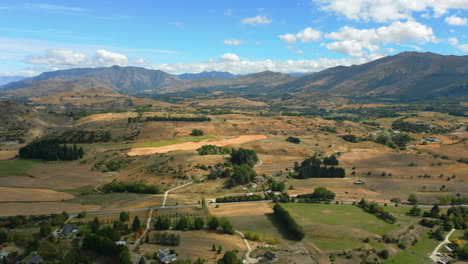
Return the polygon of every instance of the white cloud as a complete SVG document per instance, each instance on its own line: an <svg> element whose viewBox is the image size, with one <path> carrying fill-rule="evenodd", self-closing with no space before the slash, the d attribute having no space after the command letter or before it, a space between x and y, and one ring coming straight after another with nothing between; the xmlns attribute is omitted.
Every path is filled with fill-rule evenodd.
<svg viewBox="0 0 468 264"><path fill-rule="evenodd" d="M179 29L185 29L185 27L184 23L180 22L169 22L168 24L173 26Z"/></svg>
<svg viewBox="0 0 468 264"><path fill-rule="evenodd" d="M26 57L25 62L29 64L46 66L52 69L62 69L78 67L103 67L116 65L123 66L128 66L128 57L125 55L101 49L95 51L94 56L89 56L83 53L72 51L74 50L53 49L48 51L43 55L35 55Z"/></svg>
<svg viewBox="0 0 468 264"><path fill-rule="evenodd" d="M230 8L226 9L224 12L224 16L232 16L233 14L233 12L234 10Z"/></svg>
<svg viewBox="0 0 468 264"><path fill-rule="evenodd" d="M26 7L31 8L35 8L44 10L55 11L64 11L77 12L81 12L86 11L86 9L78 7L75 7L58 5L50 4L41 3L37 4L27 4Z"/></svg>
<svg viewBox="0 0 468 264"><path fill-rule="evenodd" d="M35 71L24 70L26 71L22 71L6 72L0 72L0 76L19 76L30 77L37 76L39 73Z"/></svg>
<svg viewBox="0 0 468 264"><path fill-rule="evenodd" d="M454 45L458 45L458 39L455 37L451 37L453 38L449 38L448 41L451 45L456 46Z"/></svg>
<svg viewBox="0 0 468 264"><path fill-rule="evenodd" d="M222 55L221 54L220 58L222 61L229 62L237 62L241 60L239 56L233 53L227 53Z"/></svg>
<svg viewBox="0 0 468 264"><path fill-rule="evenodd" d="M468 22L468 18L463 18L455 16L457 15L453 15L445 18L445 22L450 25L466 25Z"/></svg>
<svg viewBox="0 0 468 264"><path fill-rule="evenodd" d="M246 60L240 61L213 61L201 63L186 63L164 64L153 64L151 68L173 73L178 73L191 72L195 73L205 71L228 71L235 74L244 74L268 70L287 73L296 72L317 72L331 67L335 67L341 65L347 66L355 64L361 64L381 57L381 55L375 55L371 56L355 58L331 59L323 58L315 60L294 60L274 61L269 59L257 61L250 61Z"/></svg>
<svg viewBox="0 0 468 264"><path fill-rule="evenodd" d="M222 42L226 45L232 45L237 46L245 43L245 41L241 40L231 39L227 39Z"/></svg>
<svg viewBox="0 0 468 264"><path fill-rule="evenodd" d="M395 44L416 43L424 44L430 42L437 42L437 38L434 36L432 28L414 21L403 22L397 21L392 23L388 26L383 26L376 29L358 29L347 26L343 27L337 32L333 32L325 35L326 38L337 40L340 40L326 45L328 49L353 56L363 56L365 53L364 48L371 52L375 52L379 50L381 44L388 44L393 43Z"/></svg>
<svg viewBox="0 0 468 264"><path fill-rule="evenodd" d="M412 18L413 12L423 12L432 11L435 17L439 17L448 12L449 9L468 9L468 1L464 0L389 0L314 0L321 5L323 10L336 13L343 15L349 19L366 21L373 20L379 22L386 22Z"/></svg>
<svg viewBox="0 0 468 264"><path fill-rule="evenodd" d="M304 43L320 40L322 36L322 32L319 31L310 27L308 27L303 30L295 34L289 34L279 35L278 37L288 43L295 43L299 40Z"/></svg>
<svg viewBox="0 0 468 264"><path fill-rule="evenodd" d="M304 53L303 50L299 49L296 49L296 48L292 46L289 46L287 47L292 53L297 54L302 54Z"/></svg>
<svg viewBox="0 0 468 264"><path fill-rule="evenodd" d="M244 24L249 24L253 26L255 26L261 24L271 24L272 22L272 20L267 18L268 17L264 16L257 15L257 16L249 18L246 18L241 21L243 25Z"/></svg>
<svg viewBox="0 0 468 264"><path fill-rule="evenodd" d="M458 45L457 48L462 51L464 52L468 52L468 44L461 44L463 45Z"/></svg>

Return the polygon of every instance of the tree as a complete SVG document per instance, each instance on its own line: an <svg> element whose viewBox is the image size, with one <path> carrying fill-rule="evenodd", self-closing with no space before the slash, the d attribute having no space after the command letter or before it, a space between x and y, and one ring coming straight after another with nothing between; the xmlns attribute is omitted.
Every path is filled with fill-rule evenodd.
<svg viewBox="0 0 468 264"><path fill-rule="evenodd" d="M217 229L219 225L219 221L215 216L211 216L208 221L208 227L213 230L216 230Z"/></svg>
<svg viewBox="0 0 468 264"><path fill-rule="evenodd" d="M48 222L44 222L40 224L40 232L39 232L41 236L42 237L46 237L51 233L52 229L51 224Z"/></svg>
<svg viewBox="0 0 468 264"><path fill-rule="evenodd" d="M202 217L199 217L195 218L194 224L194 228L198 230L201 230L203 228L204 224L204 219Z"/></svg>
<svg viewBox="0 0 468 264"><path fill-rule="evenodd" d="M225 233L233 235L235 231L233 226L231 222L226 217L222 217L219 221L219 225L222 229L224 233Z"/></svg>
<svg viewBox="0 0 468 264"><path fill-rule="evenodd" d="M121 236L119 231L115 229L114 228L109 226L105 226L98 230L98 232L97 232L99 235L107 237L113 241L119 241Z"/></svg>
<svg viewBox="0 0 468 264"><path fill-rule="evenodd" d="M130 220L129 213L127 212L122 211L120 214L119 219L121 222L125 222Z"/></svg>
<svg viewBox="0 0 468 264"><path fill-rule="evenodd" d="M239 261L234 251L227 251L224 255L222 259L218 261L218 264L238 264L239 262Z"/></svg>
<svg viewBox="0 0 468 264"><path fill-rule="evenodd" d="M135 217L132 224L132 228L133 232L135 232L142 227L141 226L140 220L138 216L135 216Z"/></svg>
<svg viewBox="0 0 468 264"><path fill-rule="evenodd" d="M97 232L101 225L101 224L98 218L96 217L95 217L90 225L92 232L95 233Z"/></svg>
<svg viewBox="0 0 468 264"><path fill-rule="evenodd" d="M4 231L0 231L0 245L4 244L7 240L7 233Z"/></svg>
<svg viewBox="0 0 468 264"><path fill-rule="evenodd" d="M86 211L83 211L79 213L78 217L81 218L86 218L88 214Z"/></svg>
<svg viewBox="0 0 468 264"><path fill-rule="evenodd" d="M217 251L217 254L221 254L223 249L222 250L222 246L220 244Z"/></svg>
<svg viewBox="0 0 468 264"><path fill-rule="evenodd" d="M416 205L418 204L418 200L415 194L410 194L408 198L408 202L411 204Z"/></svg>
<svg viewBox="0 0 468 264"><path fill-rule="evenodd" d="M421 215L421 211L423 211L416 205L414 205L410 210L408 214L414 216L419 216Z"/></svg>
<svg viewBox="0 0 468 264"><path fill-rule="evenodd" d="M216 247L214 243L212 246L212 251L216 251Z"/></svg>
<svg viewBox="0 0 468 264"><path fill-rule="evenodd" d="M385 249L383 250L382 251L378 253L378 256L382 258L383 259L387 259L389 257L389 253L388 250Z"/></svg>
<svg viewBox="0 0 468 264"><path fill-rule="evenodd" d="M238 165L247 164L252 167L258 162L258 158L256 152L252 150L240 148L237 150L233 150L231 154L231 159L230 157L231 162Z"/></svg>
<svg viewBox="0 0 468 264"><path fill-rule="evenodd" d="M440 209L438 204L434 204L434 205L431 209L430 215L432 216L430 217L437 218L438 218L440 213Z"/></svg>
<svg viewBox="0 0 468 264"><path fill-rule="evenodd" d="M146 264L145 258L143 257L141 257L139 261L139 264Z"/></svg>

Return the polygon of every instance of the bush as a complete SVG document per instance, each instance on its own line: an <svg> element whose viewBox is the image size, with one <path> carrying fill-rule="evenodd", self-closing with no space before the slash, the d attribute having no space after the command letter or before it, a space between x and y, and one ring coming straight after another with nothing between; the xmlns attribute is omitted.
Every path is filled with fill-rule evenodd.
<svg viewBox="0 0 468 264"><path fill-rule="evenodd" d="M299 144L301 141L299 138L291 136L290 136L285 140L292 143Z"/></svg>
<svg viewBox="0 0 468 264"><path fill-rule="evenodd" d="M200 136L204 135L204 134L203 130L197 129L193 129L191 133L189 134L192 136Z"/></svg>

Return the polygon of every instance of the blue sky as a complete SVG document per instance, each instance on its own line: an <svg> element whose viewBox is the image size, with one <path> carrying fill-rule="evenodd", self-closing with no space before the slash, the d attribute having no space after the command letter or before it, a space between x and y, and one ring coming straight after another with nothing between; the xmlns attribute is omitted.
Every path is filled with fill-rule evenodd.
<svg viewBox="0 0 468 264"><path fill-rule="evenodd" d="M0 1L0 75L22 75L33 76L45 71L81 67L101 67L114 65L142 67L176 73L210 70L229 71L235 73L246 73L267 70L286 72L312 72L339 65L359 64L384 56L406 51L433 52L443 54L464 55L468 54L468 0L411 0L360 0L252 1L192 0L114 1L107 0L93 1L18 1Z"/></svg>

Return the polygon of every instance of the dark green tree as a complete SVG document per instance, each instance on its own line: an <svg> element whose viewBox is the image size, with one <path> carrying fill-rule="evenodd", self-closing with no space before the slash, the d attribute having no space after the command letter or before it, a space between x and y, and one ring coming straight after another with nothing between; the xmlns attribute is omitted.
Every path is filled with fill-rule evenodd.
<svg viewBox="0 0 468 264"><path fill-rule="evenodd" d="M138 216L135 216L132 224L132 231L134 232L141 228L141 224L140 220Z"/></svg>

